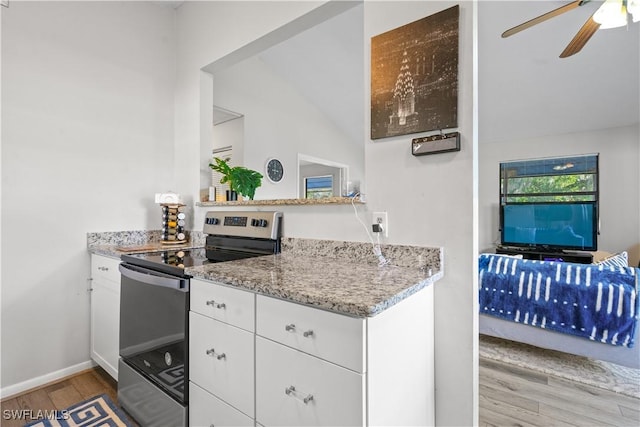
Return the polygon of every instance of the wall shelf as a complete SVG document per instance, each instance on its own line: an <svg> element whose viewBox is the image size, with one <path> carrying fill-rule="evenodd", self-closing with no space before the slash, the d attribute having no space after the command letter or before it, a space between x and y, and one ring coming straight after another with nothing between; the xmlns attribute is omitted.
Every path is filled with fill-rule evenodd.
<svg viewBox="0 0 640 427"><path fill-rule="evenodd" d="M364 204L365 202L361 201L360 198L342 197L330 197L332 198L316 199L282 199L260 200L227 201L225 202L212 202L208 201L204 202L197 202L195 206L206 207L216 207L239 206L265 206L288 205L332 205L349 204L353 203L358 204Z"/></svg>

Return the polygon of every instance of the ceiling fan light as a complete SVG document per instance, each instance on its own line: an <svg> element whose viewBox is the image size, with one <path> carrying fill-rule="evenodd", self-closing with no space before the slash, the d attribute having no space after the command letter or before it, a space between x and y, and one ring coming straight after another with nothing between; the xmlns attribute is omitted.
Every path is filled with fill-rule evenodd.
<svg viewBox="0 0 640 427"><path fill-rule="evenodd" d="M606 0L593 15L593 20L600 24L600 29L606 29L624 26L627 24L627 10L622 0Z"/></svg>
<svg viewBox="0 0 640 427"><path fill-rule="evenodd" d="M627 0L627 10L631 15L632 13L632 18L633 22L637 22L640 21L640 0Z"/></svg>

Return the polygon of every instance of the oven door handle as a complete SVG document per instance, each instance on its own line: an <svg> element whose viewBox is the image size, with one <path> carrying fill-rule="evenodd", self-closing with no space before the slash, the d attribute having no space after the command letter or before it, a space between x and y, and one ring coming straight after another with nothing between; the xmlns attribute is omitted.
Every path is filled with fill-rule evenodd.
<svg viewBox="0 0 640 427"><path fill-rule="evenodd" d="M179 278L170 276L144 269L138 270L133 266L120 263L119 268L122 275L136 281L147 284L158 286L166 287L184 292L189 292L188 279Z"/></svg>

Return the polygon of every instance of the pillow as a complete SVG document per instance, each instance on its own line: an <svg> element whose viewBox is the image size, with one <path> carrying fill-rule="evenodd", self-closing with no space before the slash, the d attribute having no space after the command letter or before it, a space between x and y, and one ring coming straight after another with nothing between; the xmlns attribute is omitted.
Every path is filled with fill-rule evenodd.
<svg viewBox="0 0 640 427"><path fill-rule="evenodd" d="M628 252L624 251L617 254L611 256L600 261L595 264L602 265L612 267L628 267Z"/></svg>
<svg viewBox="0 0 640 427"><path fill-rule="evenodd" d="M595 264L614 255L615 254L610 252L599 250L590 253L593 255L593 259L592 263Z"/></svg>

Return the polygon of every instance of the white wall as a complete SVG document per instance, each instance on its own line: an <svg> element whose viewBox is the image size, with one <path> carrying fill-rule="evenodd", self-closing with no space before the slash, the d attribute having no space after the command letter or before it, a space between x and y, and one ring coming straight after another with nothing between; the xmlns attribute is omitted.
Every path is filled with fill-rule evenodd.
<svg viewBox="0 0 640 427"><path fill-rule="evenodd" d="M274 185L265 179L256 192L255 199L275 199L296 198L298 193L297 168L298 154L303 154L350 165L353 176L360 180L363 176L363 141L354 142L321 111L259 58L252 57L229 68L216 72L213 77L214 93L213 91L214 105L244 114L244 157L234 157L236 164L256 170L264 174L266 158L275 157L282 161L285 173L282 181Z"/></svg>
<svg viewBox="0 0 640 427"><path fill-rule="evenodd" d="M211 126L207 123L201 123L201 112L212 109L209 98L201 97L200 92L212 94L213 89L211 75L199 70L215 60L221 58L267 33L274 30L323 3L312 1L290 2L245 1L239 2L198 1L184 3L177 11L177 76L175 84L175 166L174 171L177 184L176 190L182 193L187 203L200 200L196 190L199 186L201 173L204 183L209 171L201 172L207 167L205 163L200 164L200 148L201 140L211 140ZM195 212L194 226L199 228L205 213ZM211 114L204 114L209 119Z"/></svg>
<svg viewBox="0 0 640 427"><path fill-rule="evenodd" d="M640 178L638 159L640 155L640 135L638 124L631 126L521 140L491 143L487 141L481 141L479 152L480 175L479 230L481 250L494 247L499 240L498 205L499 175L498 170L500 162L510 160L594 153L599 153L600 215L600 234L598 238L598 249L613 253L628 250L630 258L630 265L637 266L640 259L640 201L637 189Z"/></svg>
<svg viewBox="0 0 640 427"><path fill-rule="evenodd" d="M175 72L175 12L170 8L139 2L12 2L8 9L2 8L2 355L2 395L29 385L31 380L85 364L89 359L89 256L86 250L86 232L160 228L160 213L153 201L153 193L173 188L173 103Z"/></svg>
<svg viewBox="0 0 640 427"><path fill-rule="evenodd" d="M185 194L187 201L198 200L201 137L212 134L201 125L201 111L207 109L200 91L211 93L210 82L200 68L315 8L323 2L187 2L176 11L175 47L173 43L173 11L144 3L44 2L14 2L2 15L2 139L2 230L2 301L3 387L88 361L88 256L85 249L85 232L157 227L155 209L150 198L154 192L169 189ZM474 164L472 70L473 3L469 2L366 2L365 7L365 39L460 3L459 131L463 134L461 152L413 158L408 148L412 135L365 143L367 205L357 209L366 221L374 210L389 212L390 231L389 243L445 247L445 277L436 286L436 416L438 425L471 425L477 422L477 345L474 277L473 172ZM349 206L285 207L285 236L361 241L369 239ZM207 208L194 208L194 228L199 228ZM367 92L362 107L369 110ZM368 87L369 71L362 77ZM368 53L364 70L370 70ZM170 114L176 115L172 130ZM46 254L36 260L34 253Z"/></svg>
<svg viewBox="0 0 640 427"><path fill-rule="evenodd" d="M419 157L411 156L409 147L412 136L385 139L377 142L365 141L365 181L367 205L358 209L362 218L369 222L372 211L387 211L389 215L390 243L445 247L445 278L436 286L436 416L438 425L471 425L477 422L477 315L474 306L476 294L473 262L477 249L473 242L473 162L474 152L473 131L472 58L473 6L471 2L365 2L365 41L376 35L460 3L459 128L463 138L461 152ZM176 177L179 191L198 200L200 137L208 137L199 124L200 110L208 108L200 96L212 90L210 80L199 69L310 10L316 5L306 2L277 3L273 2L189 2L178 8L178 73L176 99ZM284 232L285 236L360 241L369 239L354 216L353 207L348 206L282 207L285 218ZM195 208L194 227L199 227L208 208ZM369 82L369 53L365 58L365 82ZM369 111L368 89L362 107Z"/></svg>

